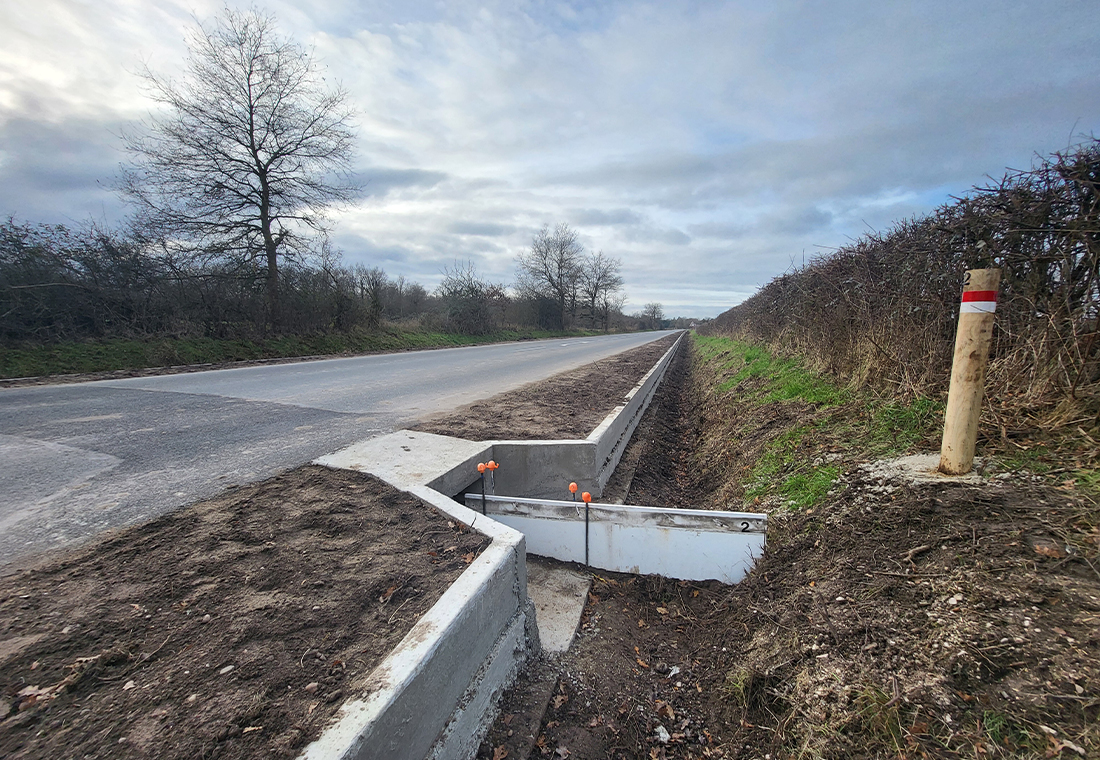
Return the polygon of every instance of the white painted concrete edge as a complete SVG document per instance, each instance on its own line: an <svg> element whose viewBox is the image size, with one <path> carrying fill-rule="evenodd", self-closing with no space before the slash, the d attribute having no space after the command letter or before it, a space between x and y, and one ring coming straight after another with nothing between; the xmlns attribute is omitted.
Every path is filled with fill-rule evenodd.
<svg viewBox="0 0 1100 760"><path fill-rule="evenodd" d="M462 506L427 486L412 486L405 489L456 520L493 539L491 544L461 575L370 675L367 696L344 703L335 721L299 756L300 760L365 760L370 759L421 760L426 757L456 758L473 756L482 735L493 719L498 695L511 683L532 646L538 648L531 603L526 594L525 538L521 533Z"/></svg>

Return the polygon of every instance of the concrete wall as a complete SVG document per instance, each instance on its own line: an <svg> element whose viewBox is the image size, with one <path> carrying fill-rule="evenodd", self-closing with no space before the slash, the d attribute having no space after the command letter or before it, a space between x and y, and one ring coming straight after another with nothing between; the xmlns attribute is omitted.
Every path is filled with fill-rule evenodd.
<svg viewBox="0 0 1100 760"><path fill-rule="evenodd" d="M424 485L406 489L451 517L492 538L492 542L372 673L365 698L347 702L335 722L299 756L304 760L383 760L421 760L426 757L452 758L471 757L494 716L497 697L509 685L530 651L538 648L532 606L526 594L525 540L521 533L463 507Z"/></svg>
<svg viewBox="0 0 1100 760"><path fill-rule="evenodd" d="M625 397L625 402L608 415L585 440L541 441L491 441L493 459L502 465L496 474L495 494L552 499L561 499L568 495L568 483L577 481L580 491L588 491L599 498L615 469L629 440L649 405L673 357L683 341L683 332L676 342ZM456 495L460 490L448 491L443 491Z"/></svg>
<svg viewBox="0 0 1100 760"><path fill-rule="evenodd" d="M649 405L673 358L683 342L686 333L682 332L673 345L657 363L627 395L625 404L614 410L586 439L595 444L596 470L594 474L595 486L592 492L595 496L601 493L614 472L633 433Z"/></svg>
<svg viewBox="0 0 1100 760"><path fill-rule="evenodd" d="M605 570L659 575L684 580L719 580L726 583L737 583L749 572L765 546L767 519L765 514L598 504L590 505L586 525L584 504L579 502L501 497L486 497L487 515L522 532L526 537L527 551L533 554L582 563ZM480 506L480 500L469 497L468 504Z"/></svg>

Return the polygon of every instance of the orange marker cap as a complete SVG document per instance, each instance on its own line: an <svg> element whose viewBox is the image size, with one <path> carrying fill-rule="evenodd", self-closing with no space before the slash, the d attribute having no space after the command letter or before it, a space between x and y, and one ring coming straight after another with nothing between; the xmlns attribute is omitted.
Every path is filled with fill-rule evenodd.
<svg viewBox="0 0 1100 760"><path fill-rule="evenodd" d="M582 500L586 503L587 503L591 502L592 498L591 494L588 492L584 492L582 495Z"/></svg>
<svg viewBox="0 0 1100 760"><path fill-rule="evenodd" d="M490 470L494 470L498 468L499 466L494 460L490 460L487 464L486 467Z"/></svg>
<svg viewBox="0 0 1100 760"><path fill-rule="evenodd" d="M484 463L479 463L478 462L477 467L478 472L483 474L485 472L486 468L486 464Z"/></svg>
<svg viewBox="0 0 1100 760"><path fill-rule="evenodd" d="M568 488L570 492L575 494L578 490L578 486L576 482L571 482L568 487Z"/></svg>

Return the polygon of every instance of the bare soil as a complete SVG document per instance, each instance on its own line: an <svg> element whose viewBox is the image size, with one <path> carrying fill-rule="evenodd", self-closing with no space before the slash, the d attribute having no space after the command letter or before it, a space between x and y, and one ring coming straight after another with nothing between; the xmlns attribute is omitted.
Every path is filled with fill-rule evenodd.
<svg viewBox="0 0 1100 760"><path fill-rule="evenodd" d="M0 756L8 758L215 758L294 756L321 731L346 697L360 695L367 676L490 541L451 521L417 499L366 475L308 466L192 506L71 552L46 554L37 565L0 581Z"/></svg>
<svg viewBox="0 0 1100 760"><path fill-rule="evenodd" d="M673 335L613 356L459 409L452 413L432 418L410 429L476 441L493 440L556 440L585 438L619 405L625 402L626 395L670 348L677 336Z"/></svg>
<svg viewBox="0 0 1100 760"><path fill-rule="evenodd" d="M1025 475L1002 475L979 484L909 484L892 480L887 469L826 447L799 455L835 457L845 472L822 506L795 512L775 503L758 505L770 512L769 548L751 575L736 587L596 572L578 637L567 654L535 663L530 677L555 681L531 755L560 758L1000 758L1100 757L1100 510L1095 499L1067 484ZM678 359L631 444L618 485L630 503L744 509L742 480L767 441L814 416L814 408L801 402L774 402L747 409L698 392L714 380L686 353ZM526 707L510 696L478 755L485 758L525 757L529 747L510 726Z"/></svg>

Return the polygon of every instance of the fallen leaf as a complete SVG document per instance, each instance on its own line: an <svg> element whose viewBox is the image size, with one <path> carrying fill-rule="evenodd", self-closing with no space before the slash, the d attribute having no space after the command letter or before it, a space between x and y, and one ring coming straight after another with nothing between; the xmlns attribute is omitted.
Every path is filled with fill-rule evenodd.
<svg viewBox="0 0 1100 760"><path fill-rule="evenodd" d="M559 708L568 701L568 697L564 694L560 694L556 696L552 700L555 710Z"/></svg>
<svg viewBox="0 0 1100 760"><path fill-rule="evenodd" d="M640 629L648 627L648 624L643 620L639 619L638 622L638 626Z"/></svg>
<svg viewBox="0 0 1100 760"><path fill-rule="evenodd" d="M134 680L129 680L122 686L123 690L130 690L136 688L136 684Z"/></svg>
<svg viewBox="0 0 1100 760"><path fill-rule="evenodd" d="M444 550L445 553L448 552L456 551L458 548L457 544L452 546L448 547Z"/></svg>
<svg viewBox="0 0 1100 760"><path fill-rule="evenodd" d="M649 668L648 664L645 662L640 658L636 658L636 663L643 668Z"/></svg>
<svg viewBox="0 0 1100 760"><path fill-rule="evenodd" d="M693 590L692 595L692 597L698 597L700 593L700 591L698 590Z"/></svg>
<svg viewBox="0 0 1100 760"><path fill-rule="evenodd" d="M384 604L389 601L389 600L396 591L399 586L392 586L379 597L379 601Z"/></svg>
<svg viewBox="0 0 1100 760"><path fill-rule="evenodd" d="M507 748L502 745L495 748L493 755L493 760L502 760L508 756L508 752Z"/></svg>
<svg viewBox="0 0 1100 760"><path fill-rule="evenodd" d="M660 606L656 608L657 612L663 615L667 615L668 613L668 609Z"/></svg>
<svg viewBox="0 0 1100 760"><path fill-rule="evenodd" d="M30 670L36 670L39 666L39 661L35 660L30 666Z"/></svg>
<svg viewBox="0 0 1100 760"><path fill-rule="evenodd" d="M514 718L516 714L506 714L503 719L503 721L506 726L510 724Z"/></svg>
<svg viewBox="0 0 1100 760"><path fill-rule="evenodd" d="M466 554L462 556L463 561L467 564L471 564L475 558L475 552L471 552Z"/></svg>

